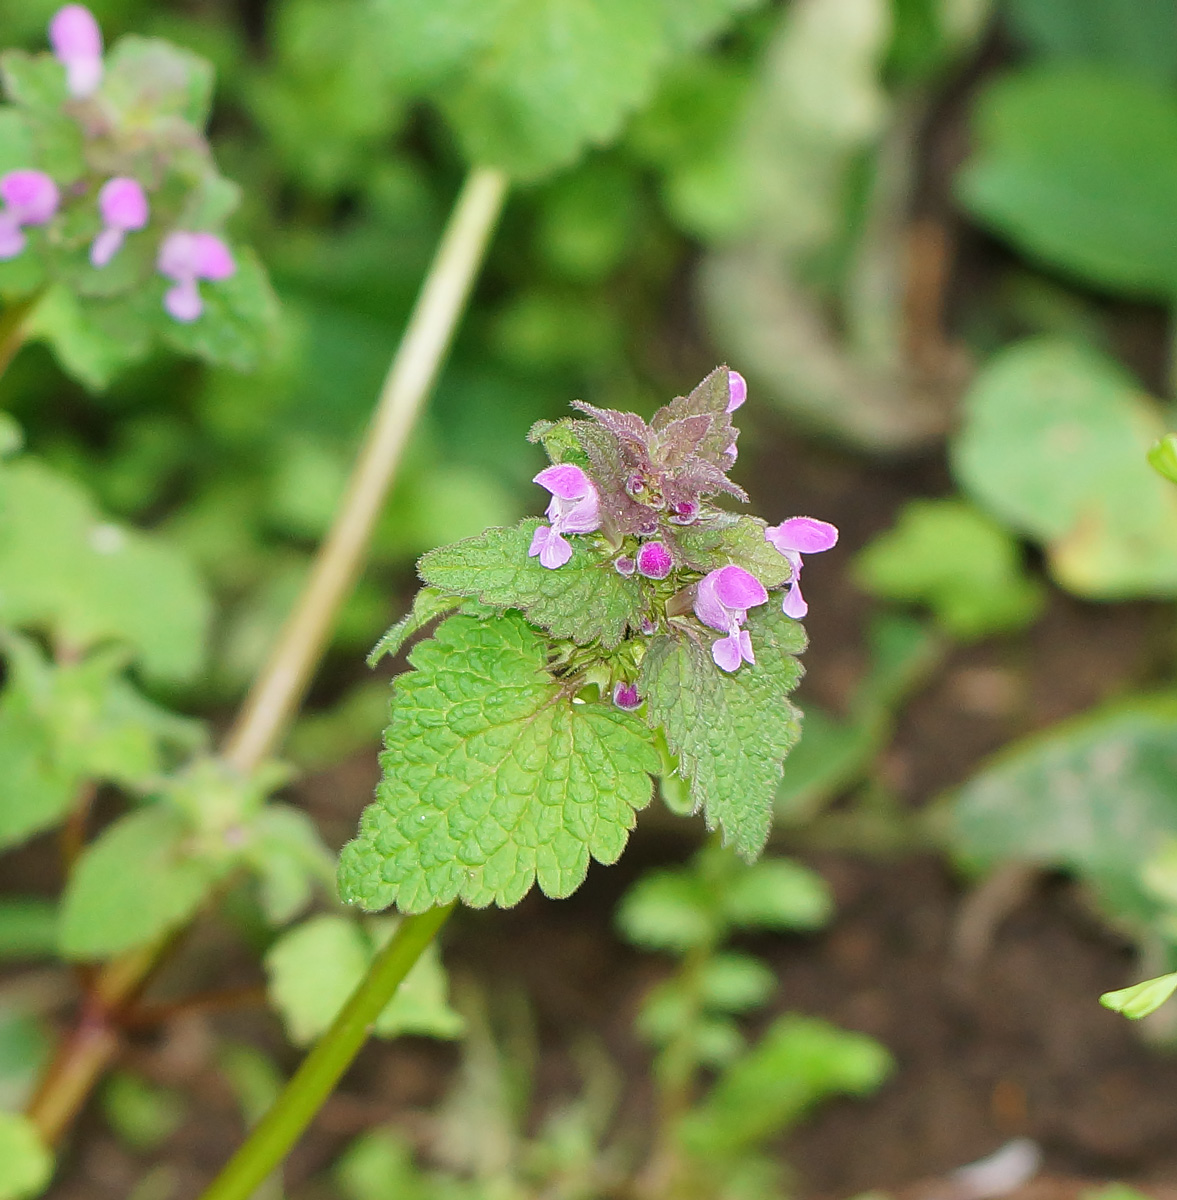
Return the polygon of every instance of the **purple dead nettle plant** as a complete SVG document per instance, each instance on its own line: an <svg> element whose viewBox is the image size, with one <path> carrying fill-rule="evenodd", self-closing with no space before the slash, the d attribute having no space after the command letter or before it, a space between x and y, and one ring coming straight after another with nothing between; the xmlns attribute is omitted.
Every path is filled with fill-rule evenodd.
<svg viewBox="0 0 1177 1200"><path fill-rule="evenodd" d="M147 229L153 214L149 193L163 184L158 161L140 178L122 172L98 185L96 201L92 190L102 175L88 184L71 178L60 183L43 171L31 168L12 170L0 177L0 197L5 203L0 215L0 261L23 254L28 242L24 227L48 225L67 206L96 204L102 227L90 243L89 258L93 268L104 270L121 250L128 234ZM54 55L63 66L69 99L62 109L80 125L85 142L101 143L93 161L146 159L141 130L124 139L102 90L105 73L102 32L92 13L84 5L70 4L58 10L49 23L49 39ZM175 321L187 323L198 319L206 306L197 283L222 281L235 274L236 264L228 245L213 232L180 228L154 234L160 239L154 268L172 283L165 293L162 306ZM176 147L190 157L200 131L190 130L187 137L158 148L165 170L167 154ZM173 132L176 118L169 116Z"/></svg>
<svg viewBox="0 0 1177 1200"><path fill-rule="evenodd" d="M746 493L726 476L737 458L737 432L730 417L747 399L747 383L737 371L722 372L722 392L711 400L680 397L658 411L649 423L638 416L575 402L573 406L591 418L538 427L535 436L547 444L552 430L564 428L584 461L558 462L537 474L534 480L553 494L546 513L550 524L537 527L528 553L546 569L557 570L572 561L573 547L568 535L592 538L591 548L608 555L614 570L627 580L636 576L653 584L651 603L636 632L647 638L669 621L685 627L698 638L715 629L725 636L711 642L711 658L728 674L756 661L751 635L745 627L750 610L768 602L770 589L782 589L782 612L797 619L808 611L799 586L803 555L828 550L839 536L833 524L807 517L794 517L770 528L757 521L752 541L761 536L785 558L787 567L776 571L746 538L726 541L738 519L709 502L720 493L746 502ZM634 709L642 702L628 676L613 683L612 699L619 708ZM728 562L714 563L716 547L728 546Z"/></svg>

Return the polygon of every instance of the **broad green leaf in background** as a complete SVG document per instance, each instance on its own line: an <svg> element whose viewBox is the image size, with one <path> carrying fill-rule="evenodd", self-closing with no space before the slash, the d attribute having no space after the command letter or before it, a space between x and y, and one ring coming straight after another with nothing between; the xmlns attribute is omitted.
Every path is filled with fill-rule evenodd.
<svg viewBox="0 0 1177 1200"><path fill-rule="evenodd" d="M292 1041L301 1046L312 1041L327 1029L366 973L377 948L391 935L395 923L381 922L372 931L352 917L319 914L282 935L268 951L265 960L270 998L283 1018ZM428 947L375 1022L375 1032L382 1037L412 1034L444 1038L458 1037L464 1028L462 1018L446 1003L447 984L435 944Z"/></svg>
<svg viewBox="0 0 1177 1200"><path fill-rule="evenodd" d="M965 399L963 425L952 448L954 474L968 495L1001 521L1046 545L1051 571L1062 585L1082 596L1104 599L1177 594L1177 492L1148 466L1147 452L1163 431L1159 410L1117 365L1093 351L1055 340L1038 339L1018 344L994 357L978 376Z"/></svg>
<svg viewBox="0 0 1177 1200"><path fill-rule="evenodd" d="M201 667L211 605L203 586L187 559L166 541L103 521L77 485L31 457L0 464L0 623L48 630L62 643L82 649L111 637L132 646L146 673L168 679L187 679Z"/></svg>
<svg viewBox="0 0 1177 1200"><path fill-rule="evenodd" d="M882 1046L865 1035L843 1031L817 1018L789 1014L777 1019L756 1046L725 1072L705 1100L683 1120L679 1133L686 1148L697 1157L723 1160L750 1149L794 1123L821 1099L837 1094L864 1095L878 1087L893 1067L890 1056Z"/></svg>
<svg viewBox="0 0 1177 1200"><path fill-rule="evenodd" d="M519 177L534 178L573 161L586 145L601 145L616 136L626 118L652 95L659 73L675 53L687 50L720 31L735 13L754 6L759 0L694 0L690 3L671 3L666 0L500 0L476 5L468 0L436 0L430 5L386 6L389 51L400 59L406 79L431 85L469 160L500 166Z"/></svg>
<svg viewBox="0 0 1177 1200"><path fill-rule="evenodd" d="M1154 919L1160 906L1141 881L1141 867L1168 838L1177 835L1177 744L1173 732L1177 718L1177 699L1169 695L1126 701L1067 722L1012 746L985 766L950 798L945 814L945 836L950 850L971 869L986 869L1010 858L1071 870L1094 885L1113 914L1138 923Z"/></svg>
<svg viewBox="0 0 1177 1200"><path fill-rule="evenodd" d="M638 627L641 613L641 581L638 576L622 577L609 561L591 553L575 539L571 560L557 571L544 568L537 559L528 555L532 537L541 520L530 518L509 529L490 529L481 535L427 553L420 561L419 572L425 582L449 594L475 596L488 606L520 609L530 621L549 630L553 636L587 644L599 640L607 649L617 645L628 627Z"/></svg>
<svg viewBox="0 0 1177 1200"><path fill-rule="evenodd" d="M339 891L345 900L375 910L394 904L411 913L458 898L473 906L516 904L536 881L549 897L568 896L583 880L591 857L608 864L619 858L638 810L648 802L659 762L650 737L636 718L604 702L578 703L546 669L547 641L513 613L491 618L451 617L408 656L414 670L396 680L376 801L365 810L358 837L342 851Z"/></svg>
<svg viewBox="0 0 1177 1200"><path fill-rule="evenodd" d="M121 817L88 846L70 877L63 899L59 947L66 958L85 961L109 957L146 943L186 922L197 910L225 869L226 859L197 844L192 828L180 813L162 805L154 805Z"/></svg>
<svg viewBox="0 0 1177 1200"><path fill-rule="evenodd" d="M1046 58L1094 62L1123 70L1125 74L1148 76L1162 82L1177 82L1177 6L1166 0L1008 0L1004 6L1007 22L1015 37L1030 49Z"/></svg>
<svg viewBox="0 0 1177 1200"><path fill-rule="evenodd" d="M1173 221L1172 197L1177 191L1177 92L1142 79L1121 75L1095 66L1057 65L1024 70L992 83L982 95L975 120L978 149L957 180L957 193L974 215L1039 260L1114 291L1165 298L1177 293L1177 228Z"/></svg>
<svg viewBox="0 0 1177 1200"><path fill-rule="evenodd" d="M53 1160L49 1150L43 1144L31 1122L21 1114L0 1112L0 1200L25 1200L40 1193L48 1182L52 1173Z"/></svg>
<svg viewBox="0 0 1177 1200"><path fill-rule="evenodd" d="M627 891L615 915L617 926L626 940L645 949L683 954L692 948L710 946L722 935L723 924L711 894L705 883L691 871L679 869L649 872Z"/></svg>
<svg viewBox="0 0 1177 1200"><path fill-rule="evenodd" d="M731 871L718 891L723 915L736 928L785 932L820 928L833 914L833 901L828 886L819 874L799 863L783 858L767 858Z"/></svg>
<svg viewBox="0 0 1177 1200"><path fill-rule="evenodd" d="M1040 582L1026 575L1019 546L1004 528L968 504L955 499L909 501L894 527L871 543L855 560L855 582L877 598L928 605L943 629L964 642L991 634L1017 631L1032 622L1041 612L1046 595Z"/></svg>
<svg viewBox="0 0 1177 1200"><path fill-rule="evenodd" d="M724 836L746 860L754 858L765 844L771 820L772 799L780 779L785 758L800 734L800 714L787 698L802 674L796 657L806 646L804 629L783 615L770 598L768 607L755 610L747 622L758 662L728 674L715 665L708 645L686 636L664 636L655 641L644 659L637 689L647 701L648 720L653 728L663 726L670 750L680 758L679 773L688 780L696 810L702 808L709 828L722 827Z"/></svg>
<svg viewBox="0 0 1177 1200"><path fill-rule="evenodd" d="M279 926L286 924L310 903L317 883L326 894L334 893L334 856L323 843L312 820L302 811L282 803L268 803L246 825L242 859L258 876L262 910L272 925Z"/></svg>

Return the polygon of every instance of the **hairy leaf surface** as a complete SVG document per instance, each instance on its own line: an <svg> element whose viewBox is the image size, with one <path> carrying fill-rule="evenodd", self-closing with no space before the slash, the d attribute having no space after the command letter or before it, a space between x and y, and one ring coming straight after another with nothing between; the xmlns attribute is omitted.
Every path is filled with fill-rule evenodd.
<svg viewBox="0 0 1177 1200"><path fill-rule="evenodd" d="M419 572L425 582L451 594L471 595L496 608L519 608L531 622L549 630L554 637L568 638L585 645L599 640L607 649L619 644L628 626L637 626L641 610L641 582L637 576L621 577L608 559L600 560L587 550L581 538L571 537L573 552L570 562L552 571L527 554L535 530L542 522L532 517L511 528L493 528L480 535L427 553L419 562Z"/></svg>
<svg viewBox="0 0 1177 1200"><path fill-rule="evenodd" d="M644 661L638 687L648 704L647 718L652 727L663 726L670 749L680 758L679 773L688 780L696 808L702 807L709 829L721 825L725 837L745 859L753 859L764 845L770 825L773 797L782 774L784 759L800 735L800 714L787 698L801 677L802 669L795 657L806 645L804 629L775 608L753 612L747 623L758 661L730 674L719 669L712 659L709 642L678 634L657 639Z"/></svg>
<svg viewBox="0 0 1177 1200"><path fill-rule="evenodd" d="M635 718L605 702L579 703L545 670L546 642L520 616L511 612L494 618L451 617L409 655L414 670L397 680L382 759L384 778L362 820L359 837L343 849L339 883L343 899L372 910L395 905L411 913L458 898L473 906L516 904L536 881L549 897L567 896L583 881L590 857L609 864L619 857L634 821L634 811L647 804L659 762L650 737Z"/></svg>

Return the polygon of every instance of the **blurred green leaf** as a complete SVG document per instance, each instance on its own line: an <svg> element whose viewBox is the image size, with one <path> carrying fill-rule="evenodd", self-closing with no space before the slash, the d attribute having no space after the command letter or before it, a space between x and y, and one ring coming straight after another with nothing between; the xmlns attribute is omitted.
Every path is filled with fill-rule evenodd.
<svg viewBox="0 0 1177 1200"><path fill-rule="evenodd" d="M1011 858L1074 871L1095 886L1114 915L1122 915L1138 923L1153 919L1159 904L1147 893L1140 877L1141 866L1166 839L1177 835L1177 750L1172 733L1177 714L1177 698L1165 695L1124 701L1067 722L1011 746L985 766L951 797L946 810L946 839L951 851L970 867L981 870Z"/></svg>
<svg viewBox="0 0 1177 1200"><path fill-rule="evenodd" d="M395 921L372 926L381 932L376 938L358 921L349 917L322 915L313 917L282 935L267 953L265 963L271 1000L281 1015L292 1041L300 1045L309 1043L326 1030L365 975L377 948L392 932ZM463 1019L448 1006L444 973L435 946L431 945L406 977L392 1000L376 1020L375 1031L382 1038L407 1033L444 1038L459 1037L463 1028Z"/></svg>
<svg viewBox="0 0 1177 1200"><path fill-rule="evenodd" d="M1100 1004L1133 1020L1138 1020L1149 1015L1166 1002L1177 988L1177 972L1148 980L1126 988L1105 993L1100 996Z"/></svg>
<svg viewBox="0 0 1177 1200"><path fill-rule="evenodd" d="M863 1095L878 1087L893 1067L889 1054L877 1042L861 1034L845 1032L819 1019L791 1014L778 1018L752 1050L731 1065L706 1098L682 1122L678 1134L693 1157L725 1160L748 1150L790 1126L819 1101L836 1094Z"/></svg>
<svg viewBox="0 0 1177 1200"><path fill-rule="evenodd" d="M83 648L107 638L117 638L132 647L146 672L165 679L189 679L201 665L211 606L202 585L186 558L165 540L103 522L78 486L31 457L0 464L0 622L46 628L65 644Z"/></svg>
<svg viewBox="0 0 1177 1200"><path fill-rule="evenodd" d="M534 178L572 161L587 144L600 145L614 138L627 116L648 98L667 59L718 33L737 11L753 6L756 0L693 0L688 4L659 0L498 0L491 4L459 0L436 0L430 4L386 7L385 37L407 84L432 88L456 131L469 161L500 165L521 178Z"/></svg>
<svg viewBox="0 0 1177 1200"><path fill-rule="evenodd" d="M1088 61L1122 69L1124 73L1151 77L1166 83L1177 79L1177 8L1168 0L1038 0L1005 0L1005 15L1014 36L1028 48L1047 58Z"/></svg>
<svg viewBox="0 0 1177 1200"><path fill-rule="evenodd" d="M1040 582L1026 575L1020 550L1013 538L997 523L960 500L911 500L903 509L895 526L872 542L855 560L855 581L869 593L883 599L927 604L945 631L966 642L990 634L1017 631L1033 621L1042 611L1045 595Z"/></svg>
<svg viewBox="0 0 1177 1200"><path fill-rule="evenodd" d="M119 1138L136 1150L144 1151L156 1148L176 1131L183 1120L186 1106L181 1094L171 1089L154 1085L138 1075L122 1070L112 1073L102 1091L102 1109L108 1123Z"/></svg>
<svg viewBox="0 0 1177 1200"><path fill-rule="evenodd" d="M102 101L112 109L118 121L135 127L179 117L197 129L203 129L210 110L214 78L212 66L192 52L160 39L128 35L119 39L107 54L100 94Z"/></svg>
<svg viewBox="0 0 1177 1200"><path fill-rule="evenodd" d="M64 895L60 931L60 952L67 958L81 961L102 959L145 944L186 922L200 907L224 869L226 860L196 843L190 826L178 812L157 804L126 815L107 828L83 853L68 881Z"/></svg>
<svg viewBox="0 0 1177 1200"><path fill-rule="evenodd" d="M705 964L700 977L700 990L703 1002L707 1008L721 1012L737 1014L760 1007L768 1000L777 984L777 978L771 970L759 960L748 955L724 952L713 957Z"/></svg>
<svg viewBox="0 0 1177 1200"><path fill-rule="evenodd" d="M49 1182L53 1169L53 1158L48 1148L44 1145L31 1121L19 1114L0 1112L0 1200L25 1200L40 1193Z"/></svg>
<svg viewBox="0 0 1177 1200"><path fill-rule="evenodd" d="M976 378L964 402L964 422L953 446L953 471L964 489L984 508L1015 529L1045 543L1052 573L1063 586L1083 596L1106 599L1177 593L1177 493L1148 467L1146 453L1163 430L1158 409L1116 364L1090 350L1043 338L1020 343L996 356Z"/></svg>
<svg viewBox="0 0 1177 1200"><path fill-rule="evenodd" d="M990 84L981 97L975 120L978 149L957 180L957 194L977 217L1036 258L1106 288L1135 295L1170 297L1177 289L1177 232L1172 219L1172 197L1177 190L1177 95L1171 90L1093 66L1059 65L1023 70Z"/></svg>
<svg viewBox="0 0 1177 1200"><path fill-rule="evenodd" d="M57 906L53 901L29 897L0 899L0 961L54 958L57 944ZM0 1108L4 1106L0 1099Z"/></svg>
<svg viewBox="0 0 1177 1200"><path fill-rule="evenodd" d="M713 945L723 931L715 911L714 900L703 883L684 870L649 872L627 891L617 911L615 919L620 932L628 941L645 949L683 953L692 948Z"/></svg>
<svg viewBox="0 0 1177 1200"><path fill-rule="evenodd" d="M303 812L285 804L271 803L265 805L248 824L243 860L257 873L261 887L260 896L262 908L268 920L275 926L284 925L301 912L311 901L316 883L328 895L334 895L335 857L323 843L312 820Z"/></svg>
<svg viewBox="0 0 1177 1200"><path fill-rule="evenodd" d="M833 914L833 902L828 886L820 875L799 863L783 858L767 858L753 864L741 864L740 869L732 871L719 893L724 916L736 927L752 929L767 929L785 932L821 928Z"/></svg>
<svg viewBox="0 0 1177 1200"><path fill-rule="evenodd" d="M1153 445L1148 454L1148 461L1155 470L1171 482L1177 483L1177 434L1170 433L1166 435Z"/></svg>
<svg viewBox="0 0 1177 1200"><path fill-rule="evenodd" d="M15 1008L0 1007L0 1111L20 1111L28 1101L36 1084L54 1049L50 1033L35 1015Z"/></svg>

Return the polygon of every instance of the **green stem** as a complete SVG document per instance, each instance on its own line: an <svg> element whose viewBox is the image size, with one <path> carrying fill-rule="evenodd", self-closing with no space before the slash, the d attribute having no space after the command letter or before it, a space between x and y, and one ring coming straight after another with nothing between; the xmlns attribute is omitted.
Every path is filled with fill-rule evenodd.
<svg viewBox="0 0 1177 1200"><path fill-rule="evenodd" d="M203 1195L200 1200L250 1200L254 1192L286 1156L326 1100L371 1033L374 1022L423 951L435 937L452 910L453 904L404 918L388 945L379 953L366 976L325 1035L309 1053L272 1108L255 1127L241 1147Z"/></svg>

